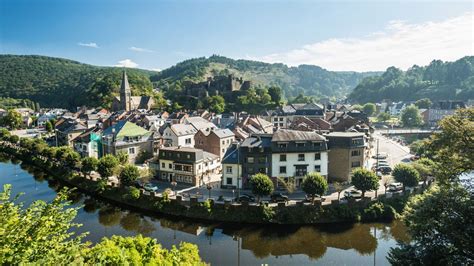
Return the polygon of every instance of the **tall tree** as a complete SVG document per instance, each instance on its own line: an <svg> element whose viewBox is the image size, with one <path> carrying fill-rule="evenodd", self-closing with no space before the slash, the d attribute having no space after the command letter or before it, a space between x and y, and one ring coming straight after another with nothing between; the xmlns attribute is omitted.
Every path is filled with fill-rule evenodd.
<svg viewBox="0 0 474 266"><path fill-rule="evenodd" d="M362 197L364 197L366 191L377 190L379 187L379 180L375 173L367 169L363 168L357 168L353 170L351 182L354 187L362 192Z"/></svg>
<svg viewBox="0 0 474 266"><path fill-rule="evenodd" d="M417 170L412 166L408 164L401 163L401 164L396 165L394 169L392 174L394 178L397 182L402 182L403 186L404 191L406 187L412 187L417 185L420 180L420 176Z"/></svg>
<svg viewBox="0 0 474 266"><path fill-rule="evenodd" d="M21 114L17 111L13 109L12 109L8 111L6 116L2 119L4 125L12 129L17 129L21 127L22 125L22 119Z"/></svg>
<svg viewBox="0 0 474 266"><path fill-rule="evenodd" d="M101 158L100 158L97 169L98 173L100 174L103 179L106 179L114 174L119 164L119 160L115 157L112 155L108 154Z"/></svg>
<svg viewBox="0 0 474 266"><path fill-rule="evenodd" d="M126 165L122 170L119 176L120 181L123 186L129 186L133 185L136 180L140 177L140 172L138 168L136 166L132 165Z"/></svg>
<svg viewBox="0 0 474 266"><path fill-rule="evenodd" d="M421 109L427 109L431 107L432 105L432 101L428 98L422 98L424 99L420 99L415 102L415 106L416 106Z"/></svg>
<svg viewBox="0 0 474 266"><path fill-rule="evenodd" d="M268 94L270 95L271 99L274 104L279 105L282 99L282 90L280 87L276 86L272 86L268 88Z"/></svg>
<svg viewBox="0 0 474 266"><path fill-rule="evenodd" d="M327 191L328 187L327 181L326 180L323 176L316 172L312 172L312 173L307 174L304 178L301 185L302 190L308 195L311 196L313 204L314 204L314 198L317 196L322 197L323 194Z"/></svg>
<svg viewBox="0 0 474 266"><path fill-rule="evenodd" d="M419 107L413 106L415 105L411 105L402 110L401 119L403 126L408 127L415 127L419 126L423 124L423 120L418 108Z"/></svg>
<svg viewBox="0 0 474 266"><path fill-rule="evenodd" d="M376 109L376 108L375 104L371 103L366 103L363 107L362 109L365 114L367 114L367 116L371 116L375 113Z"/></svg>
<svg viewBox="0 0 474 266"><path fill-rule="evenodd" d="M99 163L98 159L97 159L93 157L84 157L81 161L81 172L82 172L84 176L90 175L91 172L97 170L98 163Z"/></svg>
<svg viewBox="0 0 474 266"><path fill-rule="evenodd" d="M267 175L260 173L253 175L250 180L251 189L253 194L257 196L257 201L260 202L260 197L269 195L273 192L274 188L274 185L270 178Z"/></svg>

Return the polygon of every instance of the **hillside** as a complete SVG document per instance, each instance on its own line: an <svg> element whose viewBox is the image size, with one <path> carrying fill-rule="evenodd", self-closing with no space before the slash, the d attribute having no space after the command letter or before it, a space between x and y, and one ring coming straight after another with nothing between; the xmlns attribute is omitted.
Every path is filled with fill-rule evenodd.
<svg viewBox="0 0 474 266"><path fill-rule="evenodd" d="M107 106L111 101L113 95L117 94L120 83L122 67L101 67L84 64L71 60L41 56L0 55L0 97L5 97L29 99L39 103L43 107L62 107L72 109L80 105L95 106ZM155 72L136 69L126 69L134 94L151 94L153 87L148 77Z"/></svg>
<svg viewBox="0 0 474 266"><path fill-rule="evenodd" d="M434 60L427 66L422 67L415 65L406 71L393 67L388 68L381 76L369 77L364 79L352 92L349 97L351 101L360 103L373 102L378 102L385 99L389 99L393 101L406 100L417 100L423 98L428 98L434 100L474 99L474 56L467 56L453 62L445 62L438 60Z"/></svg>
<svg viewBox="0 0 474 266"><path fill-rule="evenodd" d="M362 73L352 72L339 72L329 71L317 66L309 65L301 65L297 67L289 67L283 64L272 64L255 61L245 60L235 60L220 56L214 55L208 58L203 57L184 61L174 66L164 70L158 74L151 77L151 79L158 87L165 88L174 87L177 83L180 87L184 81L195 81L193 82L205 81L207 77L214 76L233 74L237 77L241 77L245 80L251 80L255 85L270 86L278 86L283 89L284 95L287 99L303 94L307 96L326 97L342 97L349 93L364 77L377 75L377 72Z"/></svg>

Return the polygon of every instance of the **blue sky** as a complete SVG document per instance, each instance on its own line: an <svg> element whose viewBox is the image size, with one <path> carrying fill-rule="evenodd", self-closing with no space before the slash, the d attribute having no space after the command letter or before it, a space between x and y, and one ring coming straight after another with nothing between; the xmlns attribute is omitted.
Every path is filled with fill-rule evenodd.
<svg viewBox="0 0 474 266"><path fill-rule="evenodd" d="M419 2L405 1L399 2L377 1L216 1L135 1L67 0L48 1L0 0L0 54L36 54L68 58L96 65L122 65L150 69L162 69L188 58L218 54L234 58L254 59L270 62L282 62L290 65L315 64L333 70L382 70L391 65L405 68L413 64L425 64L433 59L454 60L463 56L473 54L473 5L472 1L456 2Z"/></svg>

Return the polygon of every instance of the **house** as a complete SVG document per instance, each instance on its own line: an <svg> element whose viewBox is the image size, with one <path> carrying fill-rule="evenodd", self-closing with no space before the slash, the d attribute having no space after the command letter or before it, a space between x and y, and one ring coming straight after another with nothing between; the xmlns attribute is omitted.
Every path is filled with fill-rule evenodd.
<svg viewBox="0 0 474 266"><path fill-rule="evenodd" d="M44 113L39 116L37 120L37 123L38 127L44 127L46 123L47 122L53 119L56 119L57 116L53 113L51 113L47 112L49 113Z"/></svg>
<svg viewBox="0 0 474 266"><path fill-rule="evenodd" d="M285 105L280 107L276 110L272 111L267 111L264 115L269 122L271 122L274 128L288 128L295 118L304 117L312 119L313 118L320 118L324 119L326 110L324 106L319 104L313 103L309 103L305 104L295 104Z"/></svg>
<svg viewBox="0 0 474 266"><path fill-rule="evenodd" d="M131 96L131 89L129 84L127 75L125 71L123 71L119 97L114 97L112 104L112 110L115 111L123 110L125 111L129 111L137 109L143 109L150 110L154 104L154 99L150 96Z"/></svg>
<svg viewBox="0 0 474 266"><path fill-rule="evenodd" d="M324 132L328 132L332 129L332 124L323 119L319 118L310 118L312 119L305 117L296 117L291 123L289 127L289 129L302 131L313 131Z"/></svg>
<svg viewBox="0 0 474 266"><path fill-rule="evenodd" d="M211 131L199 130L194 136L195 148L202 149L208 152L219 155L220 158L223 158L228 149L231 145L235 138L234 134L231 130L227 129L212 129Z"/></svg>
<svg viewBox="0 0 474 266"><path fill-rule="evenodd" d="M428 125L432 127L437 126L437 123L446 116L451 115L453 115L457 109L462 108L466 108L465 102L461 101L439 101L435 103L434 103L432 107L428 110L427 118L428 122Z"/></svg>
<svg viewBox="0 0 474 266"><path fill-rule="evenodd" d="M189 117L185 118L185 124L187 124L192 125L197 131L201 131L200 130L209 132L214 129L217 129L217 126L211 122L199 116L195 116L197 117Z"/></svg>
<svg viewBox="0 0 474 266"><path fill-rule="evenodd" d="M259 133L261 134L253 134L242 142L240 146L240 153L242 156L241 160L242 168L242 183L243 187L249 187L249 181L252 176L257 173L263 173L271 177L272 157L272 134Z"/></svg>
<svg viewBox="0 0 474 266"><path fill-rule="evenodd" d="M98 158L102 157L101 130L98 126L87 130L75 138L73 141L74 150L79 153L83 157L91 157Z"/></svg>
<svg viewBox="0 0 474 266"><path fill-rule="evenodd" d="M77 121L76 119L66 118L62 118L56 122L55 126L57 145L61 146L66 145L72 147L73 143L72 141L78 136L88 129L85 123L81 121Z"/></svg>
<svg viewBox="0 0 474 266"><path fill-rule="evenodd" d="M142 156L153 155L153 138L151 132L133 123L126 121L120 121L104 130L101 141L102 145L103 155L110 154L116 155L121 152L128 154L129 160L130 163L134 163Z"/></svg>
<svg viewBox="0 0 474 266"><path fill-rule="evenodd" d="M162 136L165 145L171 146L190 147L194 147L195 144L194 139L194 135L198 132L192 125L186 124L167 124L163 132Z"/></svg>
<svg viewBox="0 0 474 266"><path fill-rule="evenodd" d="M302 116L310 118L323 118L324 120L325 114L325 108L323 105L314 103L308 103L306 104L293 104L293 106L296 110L293 116L294 117L302 117Z"/></svg>
<svg viewBox="0 0 474 266"><path fill-rule="evenodd" d="M160 115L145 115L143 119L143 123L147 128L156 127L158 128L164 125L166 121L166 119L161 117Z"/></svg>
<svg viewBox="0 0 474 266"><path fill-rule="evenodd" d="M353 169L361 167L365 168L369 168L368 162L370 149L368 147L368 142L364 133L350 132L333 132L324 136L328 139L328 146L329 150L328 155L329 164L328 171L329 182L338 181L343 181L341 182L351 181L351 174Z"/></svg>
<svg viewBox="0 0 474 266"><path fill-rule="evenodd" d="M305 175L311 172L317 172L326 178L328 174L328 149L325 137L314 132L302 131L283 129L278 129L273 135L271 141L272 164L271 171L271 176L275 179L278 177L285 179L287 182L290 177L295 177L295 185L299 187Z"/></svg>
<svg viewBox="0 0 474 266"><path fill-rule="evenodd" d="M219 156L202 150L188 147L164 147L159 150L158 155L150 163L150 168L155 170L159 179L171 182L172 181L183 183L191 184L194 186L201 186L207 184L221 184L221 162Z"/></svg>
<svg viewBox="0 0 474 266"><path fill-rule="evenodd" d="M241 157L239 148L239 144L233 144L227 151L224 156L222 160L222 182L221 187L224 188L234 189L235 188L242 188L242 181L241 176L242 172Z"/></svg>

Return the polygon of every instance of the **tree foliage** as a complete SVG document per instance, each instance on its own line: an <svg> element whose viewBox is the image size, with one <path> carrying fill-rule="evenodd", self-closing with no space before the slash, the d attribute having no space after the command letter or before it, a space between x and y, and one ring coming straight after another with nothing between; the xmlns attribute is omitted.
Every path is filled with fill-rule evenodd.
<svg viewBox="0 0 474 266"><path fill-rule="evenodd" d="M312 173L307 174L304 178L301 185L302 190L308 195L312 197L314 203L314 200L315 196L323 197L321 196L327 191L328 187L327 181L326 180L323 176L316 172L312 172Z"/></svg>
<svg viewBox="0 0 474 266"><path fill-rule="evenodd" d="M379 180L375 173L367 169L363 168L357 168L353 170L351 182L354 187L362 192L362 197L364 197L366 191L377 190L379 187Z"/></svg>
<svg viewBox="0 0 474 266"><path fill-rule="evenodd" d="M401 114L401 120L403 124L403 126L408 127L415 127L419 126L423 124L423 119L420 113L418 108L414 105L410 105L404 109L403 110Z"/></svg>
<svg viewBox="0 0 474 266"><path fill-rule="evenodd" d="M267 175L260 173L253 175L250 180L250 182L252 193L258 197L258 201L260 201L260 197L269 195L273 192L274 188L274 185L270 178Z"/></svg>
<svg viewBox="0 0 474 266"><path fill-rule="evenodd" d="M140 172L138 168L136 166L127 164L123 169L122 169L120 174L119 177L121 184L125 186L129 186L133 185L136 180L140 177Z"/></svg>
<svg viewBox="0 0 474 266"><path fill-rule="evenodd" d="M385 112L381 112L377 117L377 120L380 122L385 122L389 120L390 120L391 116L390 114Z"/></svg>
<svg viewBox="0 0 474 266"><path fill-rule="evenodd" d="M101 177L105 179L113 175L117 169L118 165L119 165L119 161L115 156L108 154L101 158L100 159L97 168L98 173L102 176Z"/></svg>
<svg viewBox="0 0 474 266"><path fill-rule="evenodd" d="M17 204L17 197L11 198L11 185L5 185L3 192L0 192L0 264L64 265L68 264L79 265L188 265L205 265L199 255L197 245L182 242L178 247L174 246L169 250L163 248L154 239L139 235L132 237L113 236L109 238L104 238L94 246L87 242L81 242L86 233L78 235L73 231L82 225L73 222L78 210L77 206L72 208L67 200L67 194L64 189L49 203L39 200L24 208L22 203Z"/></svg>
<svg viewBox="0 0 474 266"><path fill-rule="evenodd" d="M416 106L421 109L429 109L432 105L432 101L428 98L422 98L424 99L420 99L415 102L415 106Z"/></svg>
<svg viewBox="0 0 474 266"><path fill-rule="evenodd" d="M98 166L99 160L93 157L84 157L81 161L81 172L85 175L91 175L89 174L93 171L96 171Z"/></svg>
<svg viewBox="0 0 474 266"><path fill-rule="evenodd" d="M405 72L395 67L390 67L380 76L373 76L363 79L352 92L349 97L351 100L362 103L371 102L380 102L385 99L390 99L393 101L411 101L425 98L429 98L433 101L437 100L458 99L470 99L474 98L474 56L467 56L453 62L443 62L439 60L434 60L427 66L422 67L415 65Z"/></svg>
<svg viewBox="0 0 474 266"><path fill-rule="evenodd" d="M366 116L371 116L375 113L376 109L376 108L375 104L371 103L367 103L363 106L362 111L366 114L368 115Z"/></svg>
<svg viewBox="0 0 474 266"><path fill-rule="evenodd" d="M402 163L400 163L394 167L392 175L397 182L401 182L403 184L404 188L407 187L412 187L417 185L420 180L420 176L417 170L412 166L408 164Z"/></svg>
<svg viewBox="0 0 474 266"><path fill-rule="evenodd" d="M11 129L17 129L21 127L22 125L22 119L21 114L17 111L13 109L12 109L7 112L7 113L0 121L2 125L7 127Z"/></svg>

